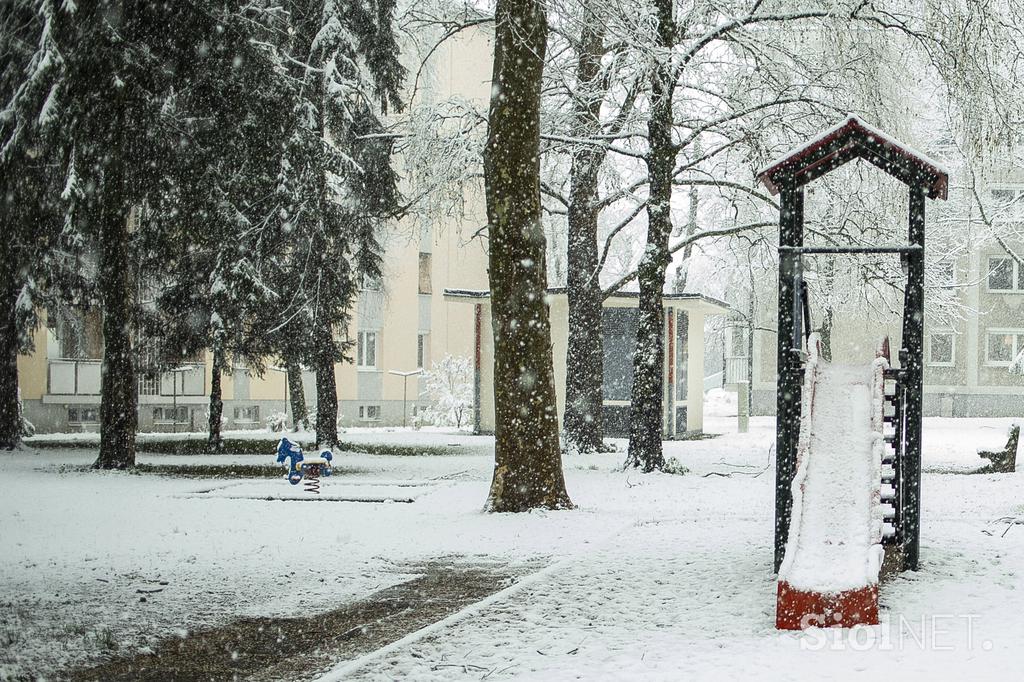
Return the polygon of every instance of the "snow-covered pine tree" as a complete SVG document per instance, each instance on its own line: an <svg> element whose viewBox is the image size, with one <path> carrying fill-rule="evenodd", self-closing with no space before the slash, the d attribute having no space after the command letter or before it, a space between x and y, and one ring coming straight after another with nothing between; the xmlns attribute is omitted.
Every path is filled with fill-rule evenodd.
<svg viewBox="0 0 1024 682"><path fill-rule="evenodd" d="M208 422L210 447L220 451L223 407L220 378L237 363L259 374L274 345L266 331L272 327L276 293L269 285L281 239L277 219L279 207L272 199L276 188L280 151L279 137L287 121L289 88L277 66L277 52L265 47L273 38L272 19L257 6L251 4L240 10L225 8L218 17L227 37L223 43L208 51L206 68L168 108L167 115L179 115L179 127L191 139L164 177L162 189L149 200L145 220L153 226L142 234L149 238L142 246L147 280L144 286L153 290L155 306L144 333L161 365L172 365L210 350L213 360Z"/></svg>
<svg viewBox="0 0 1024 682"><path fill-rule="evenodd" d="M278 180L279 219L285 235L276 286L281 297L279 332L284 348L279 353L292 363L301 360L315 369L317 388L317 437L320 444L330 446L337 444L337 390L333 364L346 359L352 341L337 336L348 329L352 304L363 282L380 278L379 230L400 209L396 174L391 165L391 143L381 120L388 107L400 109L399 89L404 74L392 28L395 0L295 0L285 3L288 36L280 42L280 63L290 82L291 114L284 130Z"/></svg>
<svg viewBox="0 0 1024 682"><path fill-rule="evenodd" d="M60 169L61 183L52 190L65 201L65 231L94 256L97 264L96 286L103 315L104 356L101 383L101 443L96 468L122 468L134 465L137 416L136 363L133 342L138 329L138 267L143 255L139 245L155 241L139 210L164 189L168 171L191 156L192 130L180 124L191 119L181 103L196 103L209 94L206 71L228 52L227 44L239 37L224 24L225 11L239 11L238 3L221 0L181 3L153 3L140 0L73 2L38 0L32 4L42 28L25 75L6 108L17 123L8 138L28 137L27 146Z"/></svg>
<svg viewBox="0 0 1024 682"><path fill-rule="evenodd" d="M0 70L0 106L5 110L0 116L0 234L0 322L0 448L11 449L19 445L24 429L19 399L17 357L20 352L29 352L33 344L33 333L39 321L38 310L51 301L47 294L56 288L50 284L64 275L65 284L79 281L70 277L78 268L66 268L65 251L60 249L62 220L55 194L49 190L54 185L53 167L33 144L30 130L36 123L24 120L24 112L9 107L18 90L23 87L30 69L40 65L33 60L36 46L42 38L44 23L31 2L21 0L4 3L0 10L0 54L5 55Z"/></svg>

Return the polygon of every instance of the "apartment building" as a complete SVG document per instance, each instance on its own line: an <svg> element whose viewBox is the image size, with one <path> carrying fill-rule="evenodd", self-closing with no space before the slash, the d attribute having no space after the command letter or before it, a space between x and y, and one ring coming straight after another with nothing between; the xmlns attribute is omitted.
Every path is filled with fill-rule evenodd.
<svg viewBox="0 0 1024 682"><path fill-rule="evenodd" d="M1024 415L1024 376L1010 371L1011 364L1024 350L1024 268L995 240L983 240L962 257L932 263L928 266L939 270L925 294L924 405L925 416L967 417ZM776 304L772 290L761 290L759 299L767 304L757 308L752 344L747 343L747 324L738 323L732 329L726 381L744 380L749 346L753 351L752 409L755 414L774 414L776 402ZM833 359L837 362L860 363L869 361L882 338L888 336L894 349L900 347L901 330L898 311L884 321L876 314L836 315L831 335ZM953 296L958 312L941 318L928 312L929 297L944 289ZM1019 185L999 184L989 188L992 193L1012 192L1024 200L1024 181ZM1006 242L1011 249L1020 254L1024 241ZM993 228L1000 233L999 222Z"/></svg>
<svg viewBox="0 0 1024 682"><path fill-rule="evenodd" d="M348 336L354 343L354 362L335 365L342 426L399 424L411 421L430 400L418 375L405 377L397 375L427 368L447 354L470 357L474 349L473 310L445 304L444 288L486 288L486 241L474 235L485 222L482 187L466 186L464 219L404 221L386 237L383 278L360 291ZM66 319L50 319L36 332L34 353L19 358L19 382L26 417L41 432L98 430L102 347L101 315L97 309L77 311ZM139 381L139 427L145 431L197 431L206 428L212 368L211 357L196 357L194 361L141 374ZM465 31L434 52L419 81L418 97L442 99L453 95L485 107L490 95L491 37L486 30ZM290 412L285 373L271 362L261 377L244 367L234 367L222 380L225 426L230 429L262 428L272 416ZM313 373L303 376L307 404L310 409L317 407Z"/></svg>

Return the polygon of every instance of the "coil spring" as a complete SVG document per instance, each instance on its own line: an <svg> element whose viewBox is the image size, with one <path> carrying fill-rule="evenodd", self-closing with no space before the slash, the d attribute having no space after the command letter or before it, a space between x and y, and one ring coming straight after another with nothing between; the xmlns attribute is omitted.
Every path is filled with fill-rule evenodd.
<svg viewBox="0 0 1024 682"><path fill-rule="evenodd" d="M313 464L309 466L304 479L304 490L308 493L320 495L320 482L319 478L321 471L320 464Z"/></svg>

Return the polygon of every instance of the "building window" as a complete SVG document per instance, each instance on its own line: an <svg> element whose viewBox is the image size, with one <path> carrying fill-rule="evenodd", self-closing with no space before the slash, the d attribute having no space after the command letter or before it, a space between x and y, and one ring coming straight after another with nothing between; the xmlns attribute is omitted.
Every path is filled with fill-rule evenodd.
<svg viewBox="0 0 1024 682"><path fill-rule="evenodd" d="M605 401L629 402L631 398L631 391L633 380L633 353L636 341L637 317L637 308L610 307L602 309L602 323L604 362L603 385L603 397Z"/></svg>
<svg viewBox="0 0 1024 682"><path fill-rule="evenodd" d="M56 327L56 334L58 338L60 357L64 359L101 359L103 354L102 317L98 309L93 307L83 310L74 310L69 313L57 316Z"/></svg>
<svg viewBox="0 0 1024 682"><path fill-rule="evenodd" d="M928 338L926 361L931 366L941 366L952 367L955 363L955 335L951 332L939 332L931 334Z"/></svg>
<svg viewBox="0 0 1024 682"><path fill-rule="evenodd" d="M991 189L992 207L991 215L997 222L1019 222L1024 212L1024 188L1018 187L998 187Z"/></svg>
<svg viewBox="0 0 1024 682"><path fill-rule="evenodd" d="M999 256L988 258L988 291L998 292L1024 291L1024 271L1014 259L1007 256Z"/></svg>
<svg viewBox="0 0 1024 682"><path fill-rule="evenodd" d="M429 294L432 292L431 281L431 253L419 252L419 259L418 293L422 294Z"/></svg>
<svg viewBox="0 0 1024 682"><path fill-rule="evenodd" d="M367 291L381 291L383 287L382 286L381 278L379 277L364 274L362 282L362 290Z"/></svg>
<svg viewBox="0 0 1024 682"><path fill-rule="evenodd" d="M359 405L359 419L362 421L380 421L381 409L379 405Z"/></svg>
<svg viewBox="0 0 1024 682"><path fill-rule="evenodd" d="M68 420L69 424L91 424L99 422L99 409L95 407L68 407Z"/></svg>
<svg viewBox="0 0 1024 682"><path fill-rule="evenodd" d="M1009 366L1017 356L1024 348L1024 330L989 330L986 335L986 348L985 353L986 365L993 366Z"/></svg>
<svg viewBox="0 0 1024 682"><path fill-rule="evenodd" d="M374 369L377 367L377 332L371 331L359 331L357 338L357 368Z"/></svg>
<svg viewBox="0 0 1024 682"><path fill-rule="evenodd" d="M949 260L942 260L935 264L936 277L938 285L944 287L952 287L956 285L956 266L955 261Z"/></svg>
<svg viewBox="0 0 1024 682"><path fill-rule="evenodd" d="M153 418L154 422L169 422L186 423L190 421L187 406L180 406L176 408L172 407L155 407L153 410Z"/></svg>
<svg viewBox="0 0 1024 682"><path fill-rule="evenodd" d="M429 333L422 332L417 335L417 361L416 368L423 369L429 361L430 354L429 349Z"/></svg>
<svg viewBox="0 0 1024 682"><path fill-rule="evenodd" d="M259 406L254 405L250 406L236 406L234 409L234 421L239 422L244 422L255 423L260 421L260 413Z"/></svg>

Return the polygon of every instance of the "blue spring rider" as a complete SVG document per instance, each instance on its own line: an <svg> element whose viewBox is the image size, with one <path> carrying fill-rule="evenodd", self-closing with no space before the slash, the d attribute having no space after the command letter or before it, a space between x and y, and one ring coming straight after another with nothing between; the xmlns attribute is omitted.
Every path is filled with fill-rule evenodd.
<svg viewBox="0 0 1024 682"><path fill-rule="evenodd" d="M322 449L318 457L305 457L300 445L284 437L280 441L277 451L277 463L283 463L289 459L287 480L293 485L298 485L305 477L306 481L305 489L308 493L319 494L319 476L331 476L333 455L329 449Z"/></svg>

